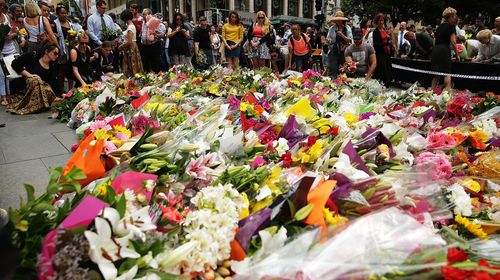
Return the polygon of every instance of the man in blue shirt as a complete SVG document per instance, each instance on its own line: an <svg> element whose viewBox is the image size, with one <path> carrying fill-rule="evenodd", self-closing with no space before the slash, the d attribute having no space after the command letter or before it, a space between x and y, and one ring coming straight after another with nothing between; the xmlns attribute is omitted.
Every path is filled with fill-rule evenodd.
<svg viewBox="0 0 500 280"><path fill-rule="evenodd" d="M89 36L95 46L101 46L103 40L102 35L103 31L107 29L111 30L116 31L114 22L111 17L105 13L107 9L107 3L103 0L98 0L96 3L97 12L89 17L87 21L87 25Z"/></svg>

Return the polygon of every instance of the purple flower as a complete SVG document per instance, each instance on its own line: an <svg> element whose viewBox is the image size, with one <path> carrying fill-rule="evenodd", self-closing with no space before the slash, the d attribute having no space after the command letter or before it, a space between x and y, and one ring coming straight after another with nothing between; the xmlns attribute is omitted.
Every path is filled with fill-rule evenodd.
<svg viewBox="0 0 500 280"><path fill-rule="evenodd" d="M138 135L144 133L147 127L152 128L158 128L160 127L158 123L144 115L140 115L132 118L131 123L133 136Z"/></svg>
<svg viewBox="0 0 500 280"><path fill-rule="evenodd" d="M239 110L240 108L240 100L238 99L234 96L229 96L227 99L227 100L229 104L230 109L235 110Z"/></svg>
<svg viewBox="0 0 500 280"><path fill-rule="evenodd" d="M372 116L376 115L376 113L374 112L364 112L366 113L362 113L359 118L360 122L362 120L368 119Z"/></svg>

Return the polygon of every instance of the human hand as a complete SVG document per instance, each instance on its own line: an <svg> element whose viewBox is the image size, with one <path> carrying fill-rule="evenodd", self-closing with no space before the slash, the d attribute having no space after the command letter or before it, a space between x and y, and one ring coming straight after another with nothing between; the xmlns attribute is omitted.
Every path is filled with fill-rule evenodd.
<svg viewBox="0 0 500 280"><path fill-rule="evenodd" d="M28 78L36 78L41 79L39 75L35 74L30 74L29 73Z"/></svg>

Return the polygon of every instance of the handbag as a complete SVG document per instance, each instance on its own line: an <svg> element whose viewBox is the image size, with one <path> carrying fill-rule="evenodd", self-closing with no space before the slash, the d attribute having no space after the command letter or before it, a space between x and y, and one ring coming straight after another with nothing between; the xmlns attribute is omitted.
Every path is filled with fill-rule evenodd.
<svg viewBox="0 0 500 280"><path fill-rule="evenodd" d="M5 56L1 58L0 59L0 65L7 80L12 80L23 77L21 75L15 71L12 67L12 62L20 55L16 54L12 54L12 55Z"/></svg>

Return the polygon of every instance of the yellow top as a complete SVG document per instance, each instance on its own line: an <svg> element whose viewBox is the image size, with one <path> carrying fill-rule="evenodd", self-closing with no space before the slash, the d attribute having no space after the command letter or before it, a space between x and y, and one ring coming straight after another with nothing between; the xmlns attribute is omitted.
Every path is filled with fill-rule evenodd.
<svg viewBox="0 0 500 280"><path fill-rule="evenodd" d="M232 41L238 43L242 41L243 37L243 26L241 25L235 25L227 23L223 25L222 32L222 37L226 39L226 41Z"/></svg>

